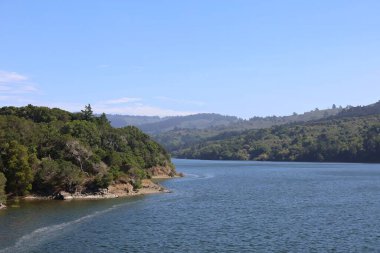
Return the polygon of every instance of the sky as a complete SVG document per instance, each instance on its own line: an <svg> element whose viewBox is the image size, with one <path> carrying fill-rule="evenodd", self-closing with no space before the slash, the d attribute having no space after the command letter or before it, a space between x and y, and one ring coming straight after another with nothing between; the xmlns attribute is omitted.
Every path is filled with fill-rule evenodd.
<svg viewBox="0 0 380 253"><path fill-rule="evenodd" d="M28 104L62 108L71 111L78 111L90 102L94 111L118 114L167 116L211 112L248 118L254 116L285 115L338 105L366 105L380 100L380 0L321 0L315 1L293 0L193 0L189 1L165 0L70 0L60 1L0 0L0 106L20 106Z"/></svg>

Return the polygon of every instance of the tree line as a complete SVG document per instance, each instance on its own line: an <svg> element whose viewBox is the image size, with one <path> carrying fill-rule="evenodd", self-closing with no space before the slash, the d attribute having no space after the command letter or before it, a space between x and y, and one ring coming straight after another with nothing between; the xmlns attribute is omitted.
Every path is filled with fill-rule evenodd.
<svg viewBox="0 0 380 253"><path fill-rule="evenodd" d="M173 151L173 155L180 158L206 159L219 160L248 160L271 161L299 161L322 162L380 162L380 114L357 117L343 117L343 116L306 123L296 123L273 127L265 129L251 130L236 133L224 133L218 136L211 138L181 149Z"/></svg>

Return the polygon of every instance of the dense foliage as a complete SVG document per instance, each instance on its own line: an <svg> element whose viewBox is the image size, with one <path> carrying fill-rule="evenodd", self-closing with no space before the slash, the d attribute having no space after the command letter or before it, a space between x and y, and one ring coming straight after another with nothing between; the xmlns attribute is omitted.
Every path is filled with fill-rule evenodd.
<svg viewBox="0 0 380 253"><path fill-rule="evenodd" d="M4 201L5 203L6 198L5 189L6 183L6 179L3 173L0 172L0 203L1 205Z"/></svg>
<svg viewBox="0 0 380 253"><path fill-rule="evenodd" d="M357 106L355 107L349 106L340 112L337 116L340 117L358 117L362 116L375 115L380 113L380 100L379 102L365 106Z"/></svg>
<svg viewBox="0 0 380 253"><path fill-rule="evenodd" d="M131 125L139 127L141 125L159 122L165 119L166 118L161 118L157 116L143 116L127 115L111 114L107 114L107 117L111 123L113 127L123 127Z"/></svg>
<svg viewBox="0 0 380 253"><path fill-rule="evenodd" d="M44 194L53 194L62 190L72 192L93 190L99 188L105 188L114 181L121 180L135 183L145 177L149 177L149 169L156 166L169 167L174 173L174 167L170 161L168 153L148 136L135 127L128 127L116 129L112 127L104 114L94 118L90 104L80 113L71 113L55 108L28 106L19 108L13 107L6 107L0 108L0 200L2 196L2 187L5 183L6 177L6 192L15 195L23 195L33 192Z"/></svg>
<svg viewBox="0 0 380 253"><path fill-rule="evenodd" d="M317 109L301 114L293 113L292 115L286 116L253 117L247 120L232 116L228 116L212 113L202 113L185 116L173 116L160 118L156 116L142 116L120 115L107 115L107 117L111 122L114 127L121 127L131 125L139 127L140 129L149 134L159 134L171 131L174 133L178 130L200 130L199 133L203 130L225 131L238 130L243 130L265 128L276 125L280 125L295 122L305 122L325 118L336 115L341 112L344 108L333 105L332 108L321 110Z"/></svg>
<svg viewBox="0 0 380 253"><path fill-rule="evenodd" d="M154 139L164 146L166 150L173 153L177 153L178 150L182 150L200 142L223 138L239 133L245 130L266 128L298 122L308 122L328 118L336 115L343 110L341 107L336 107L334 104L331 109L326 109L322 110L316 109L312 111L299 114L294 113L293 115L277 117L278 116L258 117L254 117L248 120L237 120L228 124L211 126L204 128L197 126L197 122L193 122L193 126L192 128L177 126L173 129L169 131L162 131L152 135ZM183 118L190 117L191 116L187 116Z"/></svg>
<svg viewBox="0 0 380 253"><path fill-rule="evenodd" d="M174 153L177 157L185 158L239 160L260 160L283 161L312 161L345 162L380 162L380 114L371 116L355 117L345 117L341 116L309 123L301 123L273 127L265 129L252 130L235 133L224 133L220 135L193 145L191 147L178 150Z"/></svg>
<svg viewBox="0 0 380 253"><path fill-rule="evenodd" d="M150 134L154 134L161 133L176 129L204 129L216 127L221 126L227 126L239 122L243 120L233 116L226 116L218 114L212 113L202 113L198 114L184 116L178 116L162 118L162 121L144 124L139 125L138 127L145 132Z"/></svg>

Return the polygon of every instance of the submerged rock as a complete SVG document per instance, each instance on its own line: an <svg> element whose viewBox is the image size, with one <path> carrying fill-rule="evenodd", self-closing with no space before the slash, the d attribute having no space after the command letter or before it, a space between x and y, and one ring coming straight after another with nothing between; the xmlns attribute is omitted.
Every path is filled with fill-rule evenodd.
<svg viewBox="0 0 380 253"><path fill-rule="evenodd" d="M54 199L59 200L69 200L73 199L73 196L69 193L64 191L60 191L54 198Z"/></svg>

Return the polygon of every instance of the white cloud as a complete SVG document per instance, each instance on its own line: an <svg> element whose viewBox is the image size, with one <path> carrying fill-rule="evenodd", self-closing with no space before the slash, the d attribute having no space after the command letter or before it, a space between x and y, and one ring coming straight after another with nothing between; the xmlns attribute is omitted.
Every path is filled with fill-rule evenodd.
<svg viewBox="0 0 380 253"><path fill-rule="evenodd" d="M33 103L33 105L40 106L45 106L51 108L58 108L72 112L79 112L84 109L84 108L86 104L84 103L66 102L43 102L37 101Z"/></svg>
<svg viewBox="0 0 380 253"><path fill-rule="evenodd" d="M23 106L21 105L31 104L35 103L35 101L31 99L25 98L15 95L0 95L0 104L4 105ZM0 93L1 94L2 94L1 90Z"/></svg>
<svg viewBox="0 0 380 253"><path fill-rule="evenodd" d="M32 83L28 77L15 72L9 72L0 70L0 104L7 104L11 103L18 106L21 106L29 103L40 106L56 107L73 112L78 112L84 108L84 103L56 101L44 102L29 99L38 92L36 85ZM102 113L131 115L154 116L158 116L162 117L169 116L181 116L195 114L200 112L174 110L151 105L145 104L142 98L132 97L122 97L103 101L99 101L91 103L94 113ZM166 97L157 97L156 99L179 103L187 103L199 105L203 105L203 103L198 101L174 99Z"/></svg>
<svg viewBox="0 0 380 253"><path fill-rule="evenodd" d="M36 85L30 82L28 77L24 75L14 72L12 72L0 70L0 94L16 94L29 93L36 92L37 90Z"/></svg>
<svg viewBox="0 0 380 253"><path fill-rule="evenodd" d="M142 98L130 97L123 97L119 98L105 101L101 101L93 104L91 104L94 112L99 113L119 114L128 115L154 116L158 116L162 117L169 116L179 116L195 114L197 112L184 111L174 110L145 104Z"/></svg>
<svg viewBox="0 0 380 253"><path fill-rule="evenodd" d="M9 72L0 70L0 83L11 83L20 82L28 80L28 77L25 76L15 72Z"/></svg>
<svg viewBox="0 0 380 253"><path fill-rule="evenodd" d="M106 101L103 103L108 104L122 104L136 102L143 100L140 98L133 98L127 97L124 97L120 98Z"/></svg>
<svg viewBox="0 0 380 253"><path fill-rule="evenodd" d="M103 102L99 102L97 103L90 103L94 112L98 114L102 113L113 114L129 115L150 116L158 116L162 117L169 116L182 116L195 114L199 112L184 111L180 111L158 107L144 104L140 103L133 103L125 105L121 104L106 104ZM63 102L43 103L38 103L37 101L36 105L52 107L57 107L69 111L74 112L78 112L84 108L84 104L80 103Z"/></svg>
<svg viewBox="0 0 380 253"><path fill-rule="evenodd" d="M194 114L197 112L182 111L172 110L148 105L144 105L139 103L140 104L135 104L127 106L110 106L99 104L94 104L93 108L94 112L99 113L106 112L104 113L115 114L131 115L152 116L158 116L162 117L169 116L181 116Z"/></svg>
<svg viewBox="0 0 380 253"><path fill-rule="evenodd" d="M153 98L163 101L165 101L180 104L184 104L200 106L204 106L205 104L204 102L195 100L179 99L175 98L171 98L163 96L158 96Z"/></svg>
<svg viewBox="0 0 380 253"><path fill-rule="evenodd" d="M19 94L36 92L37 90L37 89L34 85L28 84L9 83L0 83L0 94Z"/></svg>

